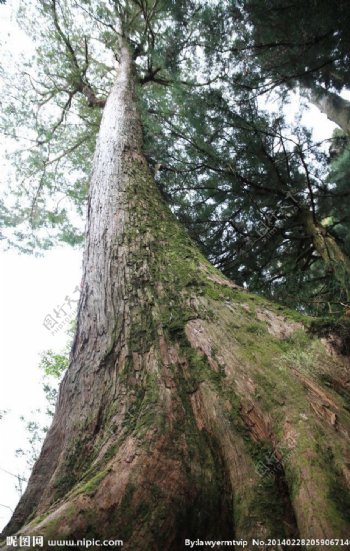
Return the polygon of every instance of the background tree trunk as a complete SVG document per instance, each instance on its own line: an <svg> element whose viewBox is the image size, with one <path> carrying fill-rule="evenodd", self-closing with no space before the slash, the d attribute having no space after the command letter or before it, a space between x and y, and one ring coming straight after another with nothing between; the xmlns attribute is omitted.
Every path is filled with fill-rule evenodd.
<svg viewBox="0 0 350 551"><path fill-rule="evenodd" d="M330 120L339 126L346 134L350 135L350 102L338 95L320 86L312 85L305 89L305 94L309 99L321 112L326 114L329 120Z"/></svg>
<svg viewBox="0 0 350 551"><path fill-rule="evenodd" d="M315 249L322 259L326 267L333 275L347 295L349 295L350 271L350 260L346 254L344 253L334 237L328 232L326 227L322 226L318 221L314 219L312 212L304 209L301 213L301 218L304 226L307 233L312 239Z"/></svg>
<svg viewBox="0 0 350 551"><path fill-rule="evenodd" d="M119 74L105 107L96 151L90 190L84 270L77 330L68 371L62 383L56 414L26 491L3 534L44 534L46 538L71 538L94 537L124 539L124 550L183 550L184 538L219 539L283 536L308 538L345 537L349 534L350 496L349 491L350 473L348 393L346 366L328 344L310 336L296 315L244 291L224 277L205 260L163 202L143 157L141 128L134 95L131 58L126 47L121 50Z"/></svg>

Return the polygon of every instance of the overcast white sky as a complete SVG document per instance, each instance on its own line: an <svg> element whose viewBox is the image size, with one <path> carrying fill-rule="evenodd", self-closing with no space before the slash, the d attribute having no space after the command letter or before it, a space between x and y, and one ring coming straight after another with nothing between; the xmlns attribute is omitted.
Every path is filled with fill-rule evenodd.
<svg viewBox="0 0 350 551"><path fill-rule="evenodd" d="M75 287L80 284L81 274L81 253L68 246L49 251L41 258L19 254L14 251L0 251L0 410L9 410L0 423L0 440L1 444L0 457L0 531L9 519L14 508L19 497L15 489L16 479L8 473L18 474L23 472L24 460L15 457L15 449L26 446L26 436L24 432L24 424L20 420L21 414L28 419L34 418L31 412L40 408L45 410L46 405L41 383L41 373L38 368L41 353L49 348L59 352L67 343L66 326L54 336L42 325L45 315L53 313L53 309L62 305L66 296L76 299ZM28 49L28 39L18 30L11 14L15 1L4 6L0 5L0 35L1 57ZM0 187L6 185L6 160L2 157L4 142L0 143Z"/></svg>
<svg viewBox="0 0 350 551"><path fill-rule="evenodd" d="M53 337L43 324L44 317L64 302L66 296L72 296L75 288L80 282L81 253L66 246L47 252L43 258L20 255L13 251L0 252L0 363L1 367L0 410L9 410L4 419L0 420L0 442L2 443L0 455L0 530L8 521L14 508L18 499L18 495L15 490L15 478L8 473L16 474L22 472L23 462L15 458L15 449L24 446L24 434L22 424L19 420L20 414L30 419L32 410L45 407L45 402L41 387L41 374L38 368L40 353L50 348L57 351L64 346L67 338L63 329ZM2 55L9 51L15 53L28 47L28 39L18 31L11 15L11 8L16 2L0 7L0 31ZM312 108L304 117L304 122L314 128L315 140L321 140L330 136L334 127L316 108ZM6 185L4 171L0 176L0 186ZM298 110L299 98L295 95L295 110ZM294 109L289 109L290 117L293 117Z"/></svg>
<svg viewBox="0 0 350 551"><path fill-rule="evenodd" d="M1 368L0 409L10 410L0 422L0 440L2 444L0 458L0 504L14 508L18 497L15 488L15 478L1 470L3 469L15 474L23 472L23 460L15 459L15 449L25 446L25 436L22 422L18 419L22 414L28 419L34 418L30 411L40 408L45 409L45 399L41 387L41 374L38 368L41 352L50 348L58 352L68 340L64 328L54 336L43 326L44 317L63 303L67 295L75 297L73 288L80 283L80 273L81 255L69 247L49 251L43 258L19 255L14 252L0 252L0 362ZM10 510L2 506L0 510L0 528L8 519Z"/></svg>

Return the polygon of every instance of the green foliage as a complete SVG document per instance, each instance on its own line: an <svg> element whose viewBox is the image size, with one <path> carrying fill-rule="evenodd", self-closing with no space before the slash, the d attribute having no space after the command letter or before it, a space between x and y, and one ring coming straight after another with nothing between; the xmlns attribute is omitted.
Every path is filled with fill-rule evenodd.
<svg viewBox="0 0 350 551"><path fill-rule="evenodd" d="M68 352L61 354L54 353L51 349L42 354L39 367L43 372L44 375L43 380L43 389L48 405L47 414L52 416L53 414L58 395L58 384L69 364Z"/></svg>
<svg viewBox="0 0 350 551"><path fill-rule="evenodd" d="M48 425L52 418L57 400L58 394L58 385L64 373L68 367L69 359L69 352L74 329L73 325L67 332L69 336L69 340L64 351L60 353L49 350L42 353L39 368L43 373L42 386L46 399L47 407L44 413L39 409L31 412L31 417L28 419L23 416L20 418L23 423L27 438L24 446L16 450L16 457L20 457L24 459L26 464L25 475L30 473L39 455L42 443L48 430ZM22 487L21 480L25 480L26 476L22 476L17 484L20 495L22 495Z"/></svg>
<svg viewBox="0 0 350 551"><path fill-rule="evenodd" d="M39 366L44 372L44 376L51 376L54 378L59 379L67 368L68 366L68 357L65 355L54 353L51 349L42 354L41 361Z"/></svg>
<svg viewBox="0 0 350 551"><path fill-rule="evenodd" d="M25 459L26 468L25 470L25 474L30 473L39 455L42 443L47 431L47 427L42 422L41 415L41 411L38 409L31 412L31 419L27 419L23 416L19 417L24 426L27 437L25 447L16 449L15 453L16 457L20 457ZM18 490L21 496L22 492L22 488L19 484ZM26 480L24 476L22 480Z"/></svg>
<svg viewBox="0 0 350 551"><path fill-rule="evenodd" d="M168 113L161 113L164 108L164 97L147 97L149 111L158 113L149 120L146 134L150 157L157 157L162 168L156 177L161 191L209 259L228 276L238 283L290 305L311 312L325 312L329 301L338 303L347 301L346 287L328 269L303 219L303 212L313 210L317 221L332 219L332 224L323 226L340 248L344 247L339 225L344 193L329 170L328 157L313 141L309 131L301 126L291 128L284 120L281 114L264 112L246 95L241 98L246 102L237 107L237 97L231 98L216 90L191 91L191 96L178 89L173 91L174 103L180 105L175 117ZM348 229L347 220L344 216L344 235Z"/></svg>
<svg viewBox="0 0 350 551"><path fill-rule="evenodd" d="M58 395L58 385L69 364L69 351L72 338L73 327L67 332L70 336L70 338L63 353L57 353L51 350L48 350L42 353L39 367L43 372L43 390L45 394L48 406L46 413L50 416L53 416L54 410Z"/></svg>
<svg viewBox="0 0 350 551"><path fill-rule="evenodd" d="M135 71L147 156L162 194L208 258L228 276L238 283L304 311L320 314L327 312L343 313L340 304L348 301L347 283L328 267L303 221L302 213L311 212L315 221L346 255L350 255L348 184L350 153L344 136L334 135L329 156L324 145L314 143L311 133L298 122L293 126L284 119L282 101L288 104L290 88L299 84L331 86L339 90L349 81L347 54L349 44L348 13L343 0L333 8L324 0L317 0L307 5L301 0L285 7L281 0L265 1L249 0L214 2L143 2L143 10L136 0L126 3L86 0L82 5L64 0L48 0L34 6L27 0L21 3L18 18L23 28L32 35L31 21L36 20L34 57L23 62L17 75L3 73L4 84L11 92L4 101L1 127L10 140L17 140L20 147L9 153L17 175L10 194L0 198L1 226L8 244L18 246L24 253L51 246L60 241L79 246L83 238L82 223L88 191L88 178L103 105L115 76L114 58L118 56L120 32L127 36L135 61Z"/></svg>
<svg viewBox="0 0 350 551"><path fill-rule="evenodd" d="M297 81L319 83L339 90L350 82L350 73L347 58L350 45L349 27L350 19L347 0L340 0L334 3L324 0L316 0L306 3L302 0L298 0L287 5L281 0L240 0L231 11L233 18L239 13L240 18L238 35L234 49L253 70L250 78L252 87L258 85L268 87L282 84L293 85ZM250 58L255 61L250 64Z"/></svg>

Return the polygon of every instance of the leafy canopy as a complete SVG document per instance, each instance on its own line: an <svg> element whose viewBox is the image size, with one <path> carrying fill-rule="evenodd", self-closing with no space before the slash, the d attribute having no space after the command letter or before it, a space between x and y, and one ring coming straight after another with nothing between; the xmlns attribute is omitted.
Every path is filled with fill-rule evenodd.
<svg viewBox="0 0 350 551"><path fill-rule="evenodd" d="M281 1L240 0L236 2L147 0L118 1L114 0L91 1L46 0L33 4L23 0L18 17L20 23L34 39L35 53L22 61L16 75L4 70L3 81L8 90L0 123L4 133L21 145L10 155L16 170L16 183L1 201L2 225L9 241L27 251L48 247L60 241L77 244L82 240L82 221L88 189L88 179L101 112L115 75L120 36L127 36L134 59L147 156L163 195L211 260L237 282L300 308L320 312L347 301L347 285L325 261L305 223L306 214L311 213L314 225L349 256L348 178L350 157L347 137L337 135L327 143L315 144L312 135L299 121L294 125L287 123L285 106L290 100L292 87L320 85L339 91L348 85L349 24L345 1L331 7L325 0L314 0L306 4L301 0L287 6Z"/></svg>

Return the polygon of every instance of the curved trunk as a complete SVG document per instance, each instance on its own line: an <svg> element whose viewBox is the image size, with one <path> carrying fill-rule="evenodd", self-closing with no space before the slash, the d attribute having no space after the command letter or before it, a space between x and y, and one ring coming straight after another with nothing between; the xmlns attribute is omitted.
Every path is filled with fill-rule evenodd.
<svg viewBox="0 0 350 551"><path fill-rule="evenodd" d="M340 247L333 236L329 233L325 227L315 220L311 211L305 210L301 212L301 219L304 227L307 233L311 238L315 249L322 259L327 270L331 272L342 288L347 296L349 296L350 282L350 260Z"/></svg>
<svg viewBox="0 0 350 551"><path fill-rule="evenodd" d="M305 94L309 99L319 110L327 115L327 118L340 127L346 134L350 135L350 102L346 100L337 94L329 91L321 86L312 85L311 87L304 88Z"/></svg>
<svg viewBox="0 0 350 551"><path fill-rule="evenodd" d="M71 363L61 387L57 411L25 493L4 533L44 534L47 548L49 538L104 538L124 540L124 550L183 550L185 538L221 540L278 537L346 537L349 532L348 491L350 472L348 393L342 361L329 355L320 341L313 339L293 317L268 301L245 292L220 274L203 257L162 201L142 153L141 129L132 85L132 65L127 48L122 48L119 75L106 104L97 145L90 191L84 270L76 336L72 351ZM320 382L336 374L340 382L339 393Z"/></svg>

